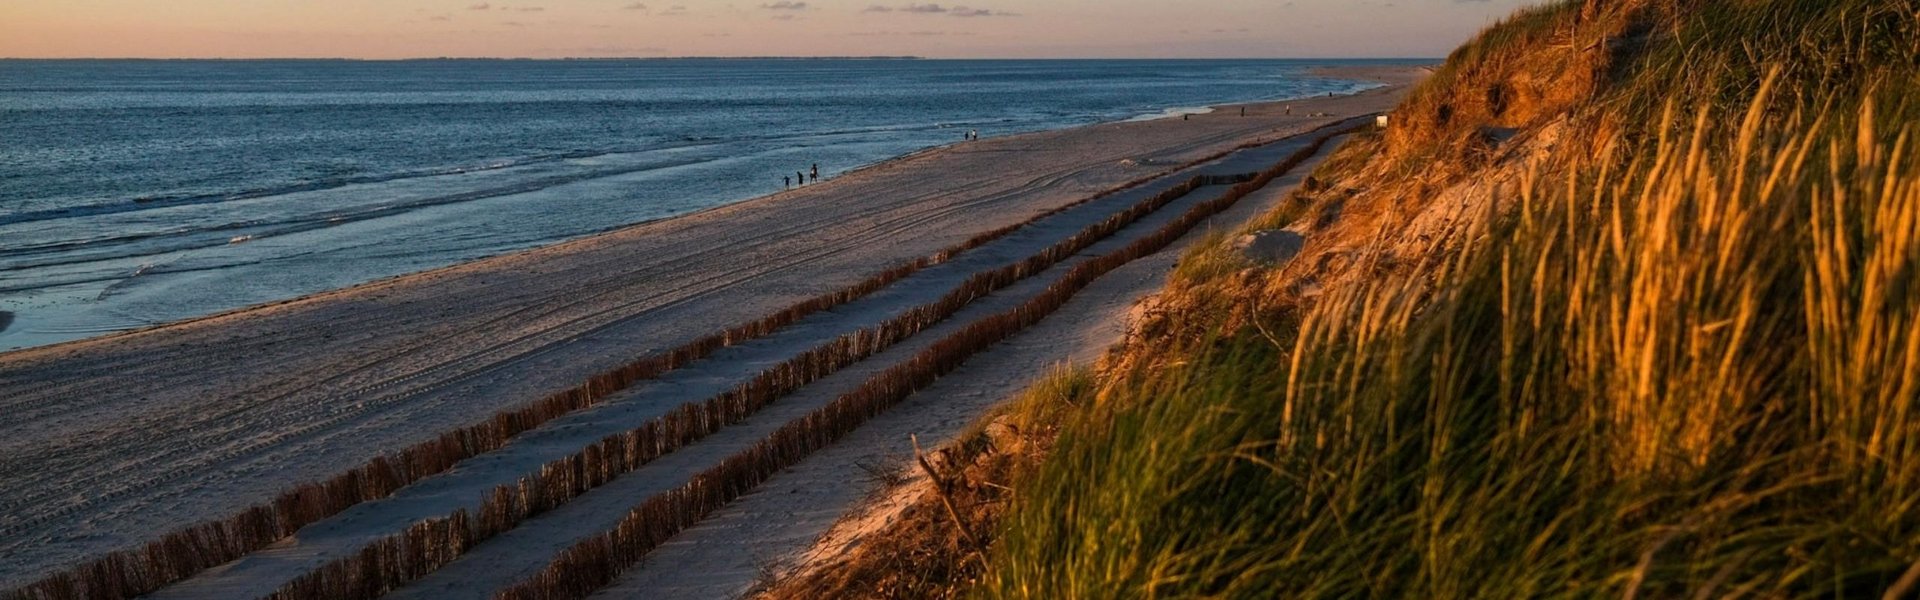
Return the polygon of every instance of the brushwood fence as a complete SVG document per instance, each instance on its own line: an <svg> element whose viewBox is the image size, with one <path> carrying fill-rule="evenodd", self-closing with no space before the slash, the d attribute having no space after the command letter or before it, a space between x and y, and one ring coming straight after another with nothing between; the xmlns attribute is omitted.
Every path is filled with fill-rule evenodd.
<svg viewBox="0 0 1920 600"><path fill-rule="evenodd" d="M770 315L687 343L668 351L647 355L592 377L578 385L388 455L379 457L327 479L294 487L265 504L249 507L229 516L184 527L137 548L114 552L0 595L7 600L125 600L144 595L260 549L309 525L363 502L384 498L419 479L446 472L458 462L500 448L514 437L558 417L591 406L640 381L654 378L727 347L769 334L814 313L853 301L969 250L983 246L1035 222L1084 204L1149 183L1158 177L1143 177L1093 196L1034 215L1023 222L985 232L936 253L897 265L845 288L802 301ZM497 491L480 518L468 522L465 514L448 516L471 525L458 529L493 533L442 536L437 548L455 547L450 538L461 537L460 548L510 527L564 494ZM416 552L412 549L434 537L432 531L452 530L422 523L401 536L418 542L386 540L349 559L386 575L363 574L354 580L408 581L430 571L436 560L399 561L389 558ZM647 439L656 446L661 438L679 440L702 427L664 426L667 430ZM1255 144L1248 144L1186 163L1182 168L1216 159ZM674 446L659 446L653 453L623 454L622 459L662 455ZM328 584L325 588L376 590L383 586ZM315 585L305 577L281 593ZM1344 128L1344 121L1321 129Z"/></svg>
<svg viewBox="0 0 1920 600"><path fill-rule="evenodd" d="M755 445L698 474L680 488L648 498L633 509L613 530L588 538L561 552L547 568L498 594L499 600L552 600L584 598L604 586L672 536L786 468L836 440L956 368L973 355L1036 323L1065 304L1073 295L1107 272L1167 247L1203 221L1223 211L1314 155L1328 140L1348 130L1341 130L1322 136L1278 164L1242 181L1222 196L1196 205L1176 220L1122 248L1078 264L1044 291L1011 310L980 319L930 346L909 360L869 379L861 387L780 428ZM1199 187L1198 177L1188 187Z"/></svg>
<svg viewBox="0 0 1920 600"><path fill-rule="evenodd" d="M915 308L875 326L841 336L767 370L729 391L702 402L687 404L624 433L610 436L572 455L544 465L539 472L512 485L500 486L484 499L476 517L463 511L417 524L416 528L443 533L440 537L423 537L412 532L393 536L288 583L274 597L281 600L373 598L437 569L469 548L664 455L747 418L786 394L879 352L943 320L980 297L1042 271L1203 186L1258 179L1256 175L1195 176L1112 215L1016 263L974 275L936 301ZM457 521L468 525L464 528L447 528L440 524ZM433 547L425 550L414 547L424 543ZM415 557L430 557L429 562L418 562Z"/></svg>

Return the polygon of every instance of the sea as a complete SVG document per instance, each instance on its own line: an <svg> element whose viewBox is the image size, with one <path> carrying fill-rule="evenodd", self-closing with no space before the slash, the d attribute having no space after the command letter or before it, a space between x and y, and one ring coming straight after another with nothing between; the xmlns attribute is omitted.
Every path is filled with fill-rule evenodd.
<svg viewBox="0 0 1920 600"><path fill-rule="evenodd" d="M679 59L675 60L422 60L402 61L0 60L0 350L37 346L198 317L557 242L773 193L782 189L781 176L819 163L823 177L960 139L974 129L983 137L1197 111L1208 105L1355 92L1376 84L1313 76L1314 67L1383 64L1391 61L1190 60Z"/></svg>

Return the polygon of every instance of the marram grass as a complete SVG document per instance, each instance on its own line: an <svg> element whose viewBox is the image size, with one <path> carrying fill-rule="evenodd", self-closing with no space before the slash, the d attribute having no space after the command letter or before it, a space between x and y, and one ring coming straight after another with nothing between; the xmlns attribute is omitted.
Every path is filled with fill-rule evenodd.
<svg viewBox="0 0 1920 600"><path fill-rule="evenodd" d="M1909 114L1897 93L1818 99L1773 77L1756 86L1744 107L1704 101L1696 111L1669 102L1650 139L1602 140L1608 150L1526 178L1511 215L1487 218L1465 247L1412 268L1339 286L1259 331L1226 332L1173 352L1174 361L1109 377L1095 405L1066 426L1054 453L1016 497L977 595L990 598L1240 597L1381 597L1870 598L1920 592L1920 243L1920 161L1913 122L1885 122L1878 114Z"/></svg>

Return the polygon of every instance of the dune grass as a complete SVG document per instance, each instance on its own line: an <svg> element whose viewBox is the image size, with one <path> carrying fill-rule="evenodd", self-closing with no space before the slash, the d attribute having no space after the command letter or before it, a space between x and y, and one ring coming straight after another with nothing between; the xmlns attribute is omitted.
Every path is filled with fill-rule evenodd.
<svg viewBox="0 0 1920 600"><path fill-rule="evenodd" d="M1324 295L1266 315L1262 324L1212 332L1103 380L1095 404L1070 420L1047 463L1017 493L977 596L992 598L1163 597L1907 597L1920 591L1920 170L1913 91L1913 25L1884 18L1915 7L1910 1L1639 3L1661 15L1643 61L1593 101L1591 152L1566 152L1530 171L1511 213L1486 216L1463 248L1329 287ZM1675 79L1675 74L1750 62L1747 68Z"/></svg>

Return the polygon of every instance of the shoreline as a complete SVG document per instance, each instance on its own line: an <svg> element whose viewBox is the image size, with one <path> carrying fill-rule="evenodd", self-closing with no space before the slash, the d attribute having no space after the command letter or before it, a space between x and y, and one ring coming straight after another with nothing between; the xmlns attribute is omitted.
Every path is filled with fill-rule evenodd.
<svg viewBox="0 0 1920 600"><path fill-rule="evenodd" d="M189 325L282 306L368 290L416 277L430 277L436 273L521 254L542 252L595 238L670 221L700 216L709 212L737 205L776 200L812 185L727 201L670 216L631 222L538 245L460 261L427 269L384 276L343 287L313 292L281 299L234 307L202 315L56 342L0 350L0 364L19 355L44 350L56 350L75 345L143 334L174 327ZM1249 107L1249 116L1268 116L1277 112L1276 108L1290 103L1361 96L1411 81L1408 77L1395 77L1394 73L1404 73L1424 67L1403 65L1389 66L1318 66L1307 71L1307 76L1358 81L1372 81L1380 85L1345 94L1205 105L1210 112L1191 116L1224 116L1227 108ZM950 142L923 148L861 165L835 174L832 179L842 178L962 147L969 142ZM1130 117L1117 117L1082 124L1020 132L993 138L1002 139L1087 128L1164 120L1182 115L1147 113Z"/></svg>

